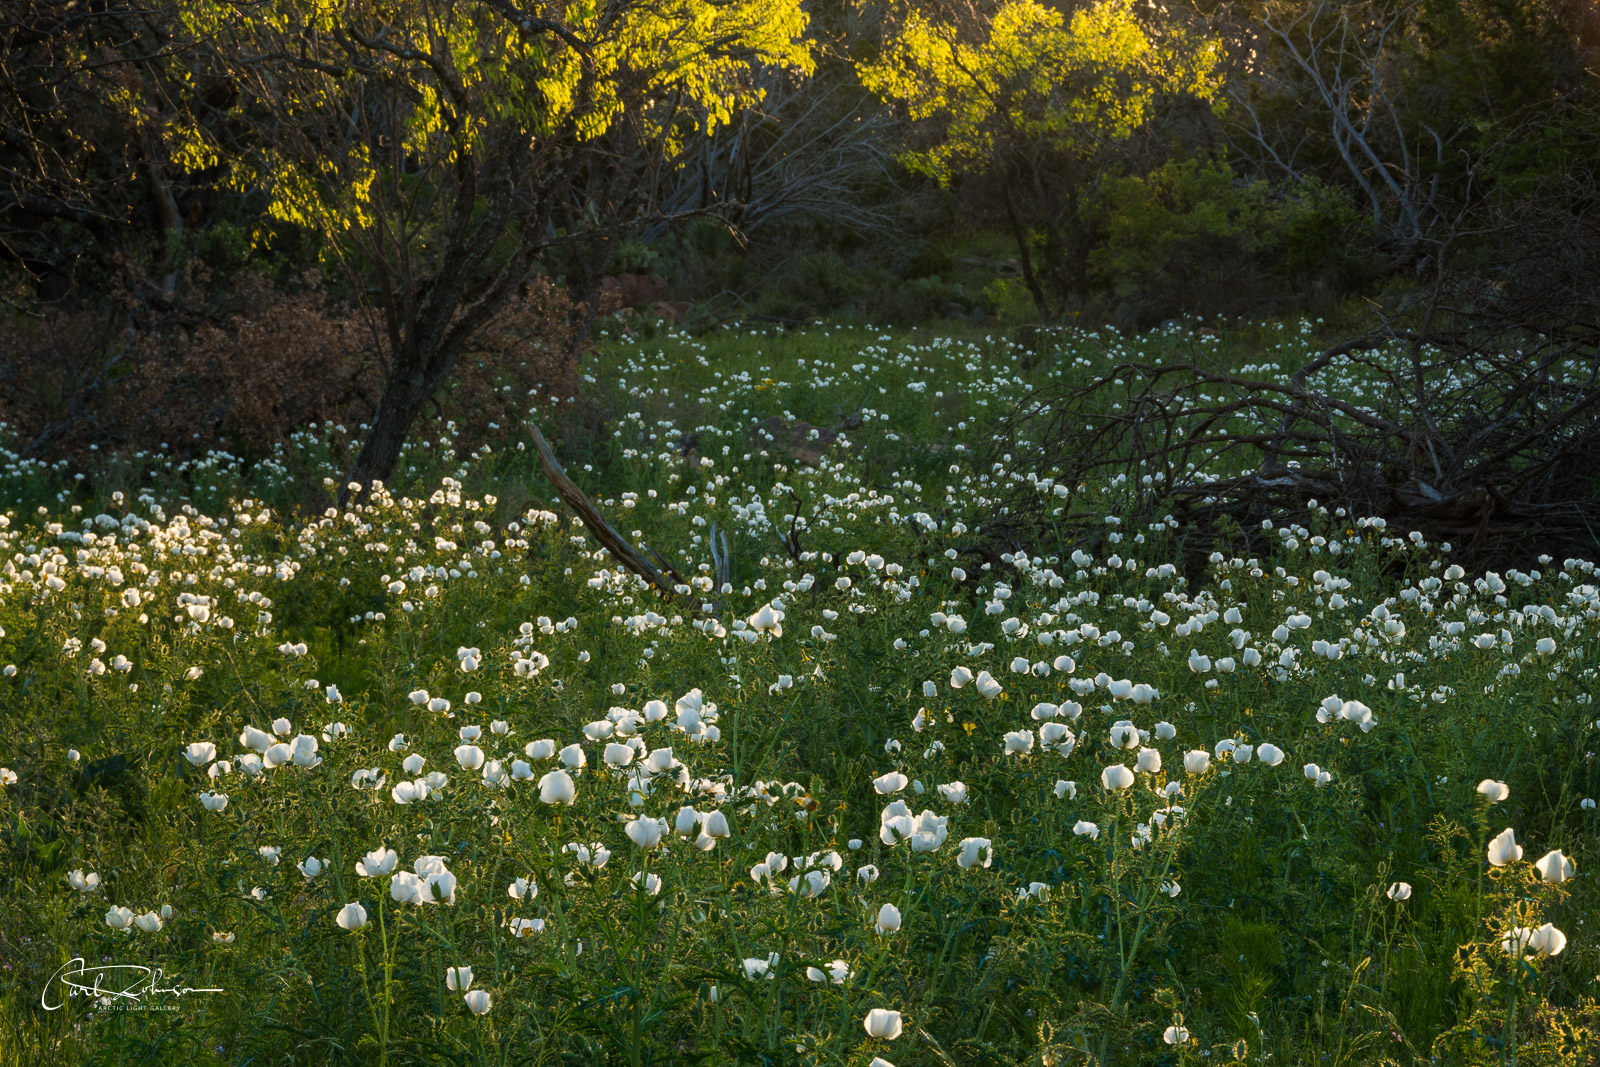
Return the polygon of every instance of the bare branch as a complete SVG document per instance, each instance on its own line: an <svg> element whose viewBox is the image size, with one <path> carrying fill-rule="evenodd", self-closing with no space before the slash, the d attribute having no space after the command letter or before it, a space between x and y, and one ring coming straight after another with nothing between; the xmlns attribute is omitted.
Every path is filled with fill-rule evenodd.
<svg viewBox="0 0 1600 1067"><path fill-rule="evenodd" d="M566 474L537 425L529 420L528 425L539 457L541 468L562 499L582 520L585 526L620 563L668 598L678 595L675 586L656 565L612 527L587 496ZM680 580L675 585L687 585Z"/></svg>

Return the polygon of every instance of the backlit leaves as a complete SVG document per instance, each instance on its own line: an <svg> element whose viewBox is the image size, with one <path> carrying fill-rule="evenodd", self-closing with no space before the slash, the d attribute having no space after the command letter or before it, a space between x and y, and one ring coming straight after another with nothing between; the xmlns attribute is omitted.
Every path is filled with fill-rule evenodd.
<svg viewBox="0 0 1600 1067"><path fill-rule="evenodd" d="M959 172L987 167L1003 143L1031 142L1082 157L1106 142L1126 139L1145 123L1162 94L1190 94L1209 102L1220 88L1218 42L1194 39L1176 30L1157 40L1133 15L1129 0L1103 0L1068 17L1033 0L1005 0L988 21L986 36L976 40L952 26L913 13L891 47L878 61L859 68L863 83L885 100L902 105L913 121L940 131L935 143L905 155L906 164L947 184Z"/></svg>

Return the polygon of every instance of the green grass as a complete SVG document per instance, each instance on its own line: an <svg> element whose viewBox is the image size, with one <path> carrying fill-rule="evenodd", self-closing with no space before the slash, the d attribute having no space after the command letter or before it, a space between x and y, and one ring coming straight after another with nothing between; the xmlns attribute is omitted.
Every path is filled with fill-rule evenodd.
<svg viewBox="0 0 1600 1067"><path fill-rule="evenodd" d="M1596 845L1596 581L1592 564L1552 559L1537 574L1465 575L1441 547L1332 511L1282 537L1273 556L1178 567L1185 530L1124 521L1086 559L1051 543L987 564L969 552L975 531L1027 470L976 469L992 423L1039 384L1081 379L1135 352L1169 359L1209 344L1220 362L1290 371L1316 347L1315 329L1282 323L1231 330L1218 341L1066 332L1037 352L981 329L958 337L844 328L612 338L589 364L586 401L539 416L571 471L618 526L709 585L711 527L729 538L732 588L663 599L641 587L553 505L527 445L514 436L460 455L447 430L409 449L393 485L366 507L329 511L355 428L310 430L271 460L115 458L81 481L13 459L0 476L0 667L0 763L18 776L0 795L0 1063L465 1063L1168 1064L1584 1064L1598 1047ZM44 1011L58 967L79 955L92 964L139 964L222 994L147 994L129 1011L81 996ZM433 855L456 877L454 903L403 904L356 863L390 847L403 873ZM860 418L820 467L803 466L749 432L771 414L829 427ZM319 765L248 772L242 730L315 737ZM571 806L541 803L539 781L561 762L523 752L542 738L586 753ZM1123 487L1041 485L1063 516L1125 517ZM888 803L947 819L937 850L882 839ZM1125 791L1103 787L1102 770L1137 760L1111 736L1128 719L1162 764ZM602 729L661 700L667 717L632 726L641 748L628 770L607 769ZM1514 961L1500 946L1505 930L1548 923L1566 933L1564 952ZM484 758L532 774L494 787L455 754L471 725ZM1038 705L1066 705L1073 747L1046 750ZM1577 878L1547 884L1531 863L1555 848L1575 859ZM464 964L493 1007L475 1016L445 970ZM1316 716L1331 694L1370 709L1375 726ZM675 829L682 808L725 816L727 837ZM742 640L759 608L781 601L782 636ZM862 1021L873 1007L902 1013L900 1037L869 1038ZM1511 826L1522 861L1489 867L1486 841ZM662 844L646 851L625 830L633 816L664 819ZM1224 743L1283 749L1281 765L1231 761ZM108 909L160 915L160 931L110 928ZM390 790L433 771L449 780L405 805ZM231 768L214 779L182 749L206 741ZM992 672L1001 693L951 683L956 667ZM701 735L675 705L695 689L703 695ZM1117 698L1119 679L1155 688L1152 704ZM640 780L637 764L670 746L673 764ZM1492 804L1474 788L1484 778L1508 783L1509 799ZM356 932L335 922L351 901L369 916ZM901 911L897 933L874 928L883 904ZM873 781L894 771L909 784L884 796ZM92 892L71 888L73 870L100 876ZM536 652L550 661L531 675L513 663ZM378 790L352 784L369 767L384 776Z"/></svg>

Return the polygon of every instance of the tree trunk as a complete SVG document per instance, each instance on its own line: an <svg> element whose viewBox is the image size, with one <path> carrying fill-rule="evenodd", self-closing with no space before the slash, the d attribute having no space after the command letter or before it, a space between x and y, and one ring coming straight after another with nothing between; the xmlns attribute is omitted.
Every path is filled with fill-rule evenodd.
<svg viewBox="0 0 1600 1067"><path fill-rule="evenodd" d="M1043 274L1062 298L1084 298L1088 293L1088 258L1093 246L1094 225L1086 219L1082 208L1087 181L1075 163L1059 160L1048 177L1039 162L1032 167L1035 199L1039 206L1044 241ZM1065 205L1059 202L1057 188L1064 189ZM1091 165L1089 169L1091 173L1097 168Z"/></svg>
<svg viewBox="0 0 1600 1067"><path fill-rule="evenodd" d="M158 224L160 264L159 298L165 303L170 303L175 297L179 272L178 265L182 251L181 241L184 224L173 193L157 153L153 138L147 135L145 143L145 156L142 167L150 188Z"/></svg>
<svg viewBox="0 0 1600 1067"><path fill-rule="evenodd" d="M1067 288L1080 298L1087 296L1089 289L1088 261L1096 240L1098 228L1092 219L1085 217L1083 206L1084 195L1075 182L1070 189L1065 217L1067 238L1064 250L1064 266Z"/></svg>
<svg viewBox="0 0 1600 1067"><path fill-rule="evenodd" d="M358 484L357 498L365 500L375 480L389 480L396 466L410 427L427 402L428 393L409 380L393 375L383 393L362 447L339 494L340 506L346 505L351 495L350 484Z"/></svg>
<svg viewBox="0 0 1600 1067"><path fill-rule="evenodd" d="M1030 247L1030 238L1015 209L1009 182L1002 179L1002 196L1008 220L1018 247L1020 268L1024 282L1030 293L1040 314L1048 319L1051 314L1047 298L1034 271Z"/></svg>
<svg viewBox="0 0 1600 1067"><path fill-rule="evenodd" d="M375 235L369 255L379 271L384 293L383 312L388 334L387 380L365 440L338 496L342 507L351 497L353 483L357 499L366 499L373 481L391 479L411 426L431 399L450 382L457 358L506 305L528 275L544 246L543 233L554 195L545 185L525 186L512 164L515 153L490 152L482 162L463 154L456 160L454 201L441 234L439 258L428 272L416 272L406 240ZM510 231L516 234L517 245L488 279L481 275ZM492 179L479 187L480 170Z"/></svg>

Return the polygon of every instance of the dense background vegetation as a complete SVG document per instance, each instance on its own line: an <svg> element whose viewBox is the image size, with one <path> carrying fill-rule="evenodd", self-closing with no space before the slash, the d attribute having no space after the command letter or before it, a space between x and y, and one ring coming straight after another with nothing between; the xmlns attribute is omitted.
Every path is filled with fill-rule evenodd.
<svg viewBox="0 0 1600 1067"><path fill-rule="evenodd" d="M572 362L595 316L626 306L641 319L797 324L822 316L882 324L961 318L1006 326L1067 321L1146 329L1176 316L1296 313L1436 332L1472 321L1556 331L1594 318L1597 16L1567 0L1134 4L756 2L717 6L718 24L694 22L695 3L533 16L502 0L302 5L204 0L85 4L29 0L0 13L0 247L7 309L0 341L0 408L25 455L49 459L103 447L213 444L256 455L314 417L371 425L360 480L382 473L414 420L499 423L485 375L570 396Z"/></svg>

